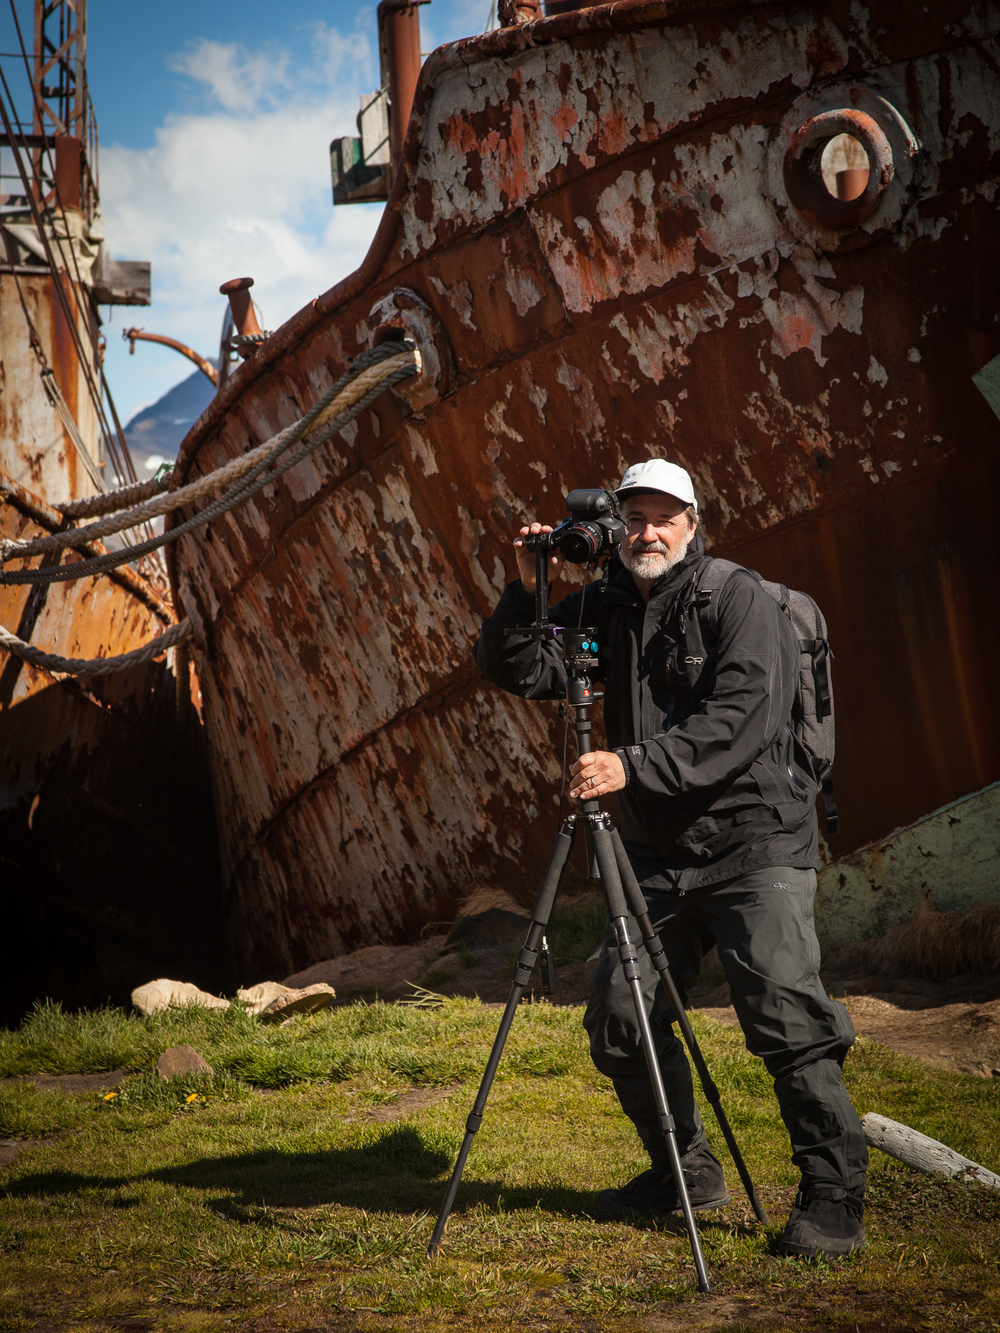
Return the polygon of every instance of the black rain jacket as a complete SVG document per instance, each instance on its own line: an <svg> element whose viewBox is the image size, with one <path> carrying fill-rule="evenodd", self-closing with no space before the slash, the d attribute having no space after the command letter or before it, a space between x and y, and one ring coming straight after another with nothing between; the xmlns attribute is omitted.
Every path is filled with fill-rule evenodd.
<svg viewBox="0 0 1000 1333"><path fill-rule="evenodd" d="M593 678L605 684L604 723L608 741L626 764L627 787L618 793L622 836L641 876L683 891L720 882L769 865L813 869L817 864L816 784L806 756L800 751L789 724L799 673L799 646L789 620L750 571L736 570L719 591L710 615L697 593L698 576L708 559L699 533L688 556L656 583L645 605L631 576L616 558L609 582L592 584L549 609L554 625L597 627L600 650ZM474 649L476 662L493 684L526 699L564 698L566 675L561 650L555 642L534 640L504 631L532 623L535 603L518 579L507 586Z"/></svg>

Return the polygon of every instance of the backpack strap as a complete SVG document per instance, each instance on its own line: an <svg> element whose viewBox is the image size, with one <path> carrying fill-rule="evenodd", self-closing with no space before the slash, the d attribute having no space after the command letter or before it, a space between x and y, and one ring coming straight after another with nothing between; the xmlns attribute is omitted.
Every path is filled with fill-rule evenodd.
<svg viewBox="0 0 1000 1333"><path fill-rule="evenodd" d="M730 576L738 571L748 572L741 566L729 560L714 557L708 559L692 581L690 587L691 602L704 617L712 633L718 635L718 601L717 594L728 580Z"/></svg>
<svg viewBox="0 0 1000 1333"><path fill-rule="evenodd" d="M838 829L839 817L835 792L833 783L832 770L828 770L821 780L820 785L824 806L825 832L828 837L835 836Z"/></svg>
<svg viewBox="0 0 1000 1333"><path fill-rule="evenodd" d="M801 649L811 654L816 696L817 716L821 721L832 714L832 693L829 666L829 661L834 657L828 641L824 637L811 640L800 640Z"/></svg>

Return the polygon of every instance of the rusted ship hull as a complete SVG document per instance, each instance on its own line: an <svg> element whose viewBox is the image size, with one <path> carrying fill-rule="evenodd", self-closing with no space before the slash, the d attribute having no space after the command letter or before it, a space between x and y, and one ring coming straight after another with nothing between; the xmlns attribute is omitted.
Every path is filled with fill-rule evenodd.
<svg viewBox="0 0 1000 1333"><path fill-rule="evenodd" d="M218 908L218 871L213 811L198 720L189 699L178 704L174 664L163 660L90 681L56 676L6 655L0 671L0 832L4 889L4 991L0 1004L0 1023L17 1024L34 1001L50 997L73 1007L126 1001L132 988L158 974L185 974L220 986L232 983ZM85 659L127 652L161 633L173 615L144 580L126 568L110 578L52 585L45 589L0 588L0 622L42 650ZM0 537L18 539L42 535L60 526L62 516L31 494L0 477Z"/></svg>
<svg viewBox="0 0 1000 1333"><path fill-rule="evenodd" d="M178 598L202 626L201 670L231 912L249 979L370 942L401 938L449 910L472 883L530 884L551 841L559 765L554 708L505 698L476 676L469 645L509 575L511 531L523 516L557 521L570 487L615 484L626 464L653 453L672 457L694 473L713 549L812 593L827 612L836 659L841 833L830 849L840 855L1000 776L1000 707L989 677L1000 646L996 612L998 424L970 377L999 352L994 200L1000 144L995 6L933 5L902 18L894 4L652 4L627 0L458 43L427 61L386 215L364 267L281 328L232 378L186 440L181 457L191 476L213 469L295 419L387 325L415 330L440 363L421 390L380 400L353 427L270 491L178 546L173 573ZM819 148L847 127L867 146L869 189L853 206L817 191Z"/></svg>

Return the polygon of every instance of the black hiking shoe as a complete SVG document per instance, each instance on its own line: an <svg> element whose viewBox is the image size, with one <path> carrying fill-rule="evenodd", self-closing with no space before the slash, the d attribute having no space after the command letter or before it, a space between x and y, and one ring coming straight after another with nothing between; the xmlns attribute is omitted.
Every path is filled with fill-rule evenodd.
<svg viewBox="0 0 1000 1333"><path fill-rule="evenodd" d="M800 1191L784 1231L777 1243L777 1252L787 1255L835 1259L866 1247L866 1235L863 1223L863 1195L852 1196L843 1191L835 1191L839 1197L817 1198Z"/></svg>
<svg viewBox="0 0 1000 1333"><path fill-rule="evenodd" d="M596 1221L615 1221L663 1216L682 1212L673 1174L662 1175L659 1169L651 1168L618 1189L605 1190L597 1195L589 1211ZM692 1209L711 1209L723 1207L730 1201L721 1165L707 1147L692 1149L680 1159Z"/></svg>

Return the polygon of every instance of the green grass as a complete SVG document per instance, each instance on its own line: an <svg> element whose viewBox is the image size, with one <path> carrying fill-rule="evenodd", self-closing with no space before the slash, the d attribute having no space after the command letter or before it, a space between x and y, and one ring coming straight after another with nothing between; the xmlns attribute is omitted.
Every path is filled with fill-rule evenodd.
<svg viewBox="0 0 1000 1333"><path fill-rule="evenodd" d="M701 1220L700 1233L715 1292L698 1295L687 1237L680 1227L597 1226L584 1213L593 1193L642 1169L642 1154L606 1083L590 1066L578 1010L539 1003L521 1006L437 1262L427 1260L426 1246L499 1019L499 1011L459 998L438 1006L353 1005L268 1028L240 1013L185 1010L145 1019L110 1010L74 1016L43 1006L17 1032L0 1034L0 1073L132 1071L112 1094L41 1092L26 1084L0 1084L0 1138L39 1139L0 1174L0 1333L37 1330L349 1330L678 1329L895 1333L919 1329L1000 1330L1000 1193L921 1176L879 1154L871 1165L867 1251L836 1266L779 1259L771 1245L791 1203L796 1177L766 1072L744 1049L740 1033L695 1014L694 1023L772 1223L755 1226L727 1157L732 1206ZM1000 1172L1000 1095L994 1082L935 1071L862 1040L849 1057L845 1074L855 1105L903 1120ZM185 1042L197 1047L216 1074L163 1083L152 1070L163 1048Z"/></svg>
<svg viewBox="0 0 1000 1333"><path fill-rule="evenodd" d="M557 899L552 913L549 933L554 962L559 965L586 961L602 942L606 921L606 907L603 895L592 891L586 891L572 896L563 896Z"/></svg>

